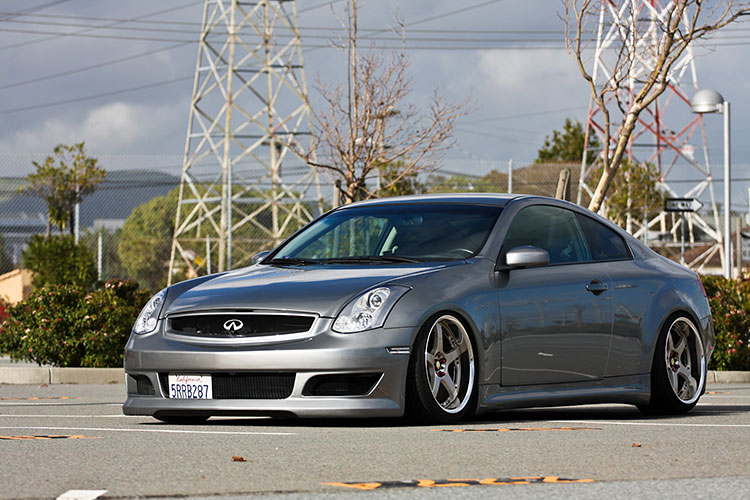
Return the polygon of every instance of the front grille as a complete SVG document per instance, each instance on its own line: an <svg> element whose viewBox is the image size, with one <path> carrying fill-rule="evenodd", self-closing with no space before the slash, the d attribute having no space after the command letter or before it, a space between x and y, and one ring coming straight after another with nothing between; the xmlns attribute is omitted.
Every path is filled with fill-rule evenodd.
<svg viewBox="0 0 750 500"><path fill-rule="evenodd" d="M211 373L212 381L212 399L286 399L292 394L296 373L277 373L251 372L239 373L215 372ZM168 387L168 373L161 373L160 377L164 394L169 394Z"/></svg>
<svg viewBox="0 0 750 500"><path fill-rule="evenodd" d="M308 332L311 328L315 318L310 316L279 314L216 313L211 314L194 314L170 317L168 329L172 332L180 335L210 338L245 338L259 336L292 334Z"/></svg>
<svg viewBox="0 0 750 500"><path fill-rule="evenodd" d="M241 374L215 373L212 378L213 384L213 399L285 399L291 395L295 381L295 373L245 373Z"/></svg>

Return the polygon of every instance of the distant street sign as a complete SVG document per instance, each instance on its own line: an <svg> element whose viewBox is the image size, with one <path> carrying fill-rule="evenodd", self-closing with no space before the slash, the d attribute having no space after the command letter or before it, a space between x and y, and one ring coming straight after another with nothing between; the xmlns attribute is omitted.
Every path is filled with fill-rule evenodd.
<svg viewBox="0 0 750 500"><path fill-rule="evenodd" d="M742 243L741 248L742 261L746 263L750 262L750 234L742 232L741 235L741 239Z"/></svg>
<svg viewBox="0 0 750 500"><path fill-rule="evenodd" d="M665 201L665 211L670 212L694 212L701 208L703 205L700 201L694 198L667 198Z"/></svg>

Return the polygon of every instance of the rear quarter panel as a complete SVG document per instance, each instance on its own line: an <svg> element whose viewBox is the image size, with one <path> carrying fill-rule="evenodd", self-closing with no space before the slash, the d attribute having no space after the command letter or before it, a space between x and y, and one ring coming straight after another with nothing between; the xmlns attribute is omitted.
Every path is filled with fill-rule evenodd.
<svg viewBox="0 0 750 500"><path fill-rule="evenodd" d="M615 309L613 331L609 357L605 377L650 373L657 339L665 323L675 313L686 313L699 329L705 344L713 345L714 335L710 320L710 310L695 273L648 250L649 254L638 252L634 261L612 263L609 269L613 282Z"/></svg>

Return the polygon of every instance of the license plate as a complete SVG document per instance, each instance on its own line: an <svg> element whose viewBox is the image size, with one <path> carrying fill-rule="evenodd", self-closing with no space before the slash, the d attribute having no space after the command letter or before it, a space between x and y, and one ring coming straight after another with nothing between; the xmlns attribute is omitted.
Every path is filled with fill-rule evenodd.
<svg viewBox="0 0 750 500"><path fill-rule="evenodd" d="M212 399L212 382L211 375L181 375L169 374L168 378L169 388L169 398L174 399Z"/></svg>

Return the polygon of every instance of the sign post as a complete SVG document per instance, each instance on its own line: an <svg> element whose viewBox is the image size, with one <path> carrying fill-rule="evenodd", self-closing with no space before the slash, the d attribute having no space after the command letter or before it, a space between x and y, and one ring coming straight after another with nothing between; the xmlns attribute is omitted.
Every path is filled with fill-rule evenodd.
<svg viewBox="0 0 750 500"><path fill-rule="evenodd" d="M680 221L681 225L681 264L685 266L684 252L685 254L685 239L684 237L685 229L684 225L685 221L685 212L694 212L700 209L703 205L700 201L694 198L667 198L665 201L665 205L664 210L667 212L679 212L681 217Z"/></svg>

